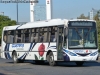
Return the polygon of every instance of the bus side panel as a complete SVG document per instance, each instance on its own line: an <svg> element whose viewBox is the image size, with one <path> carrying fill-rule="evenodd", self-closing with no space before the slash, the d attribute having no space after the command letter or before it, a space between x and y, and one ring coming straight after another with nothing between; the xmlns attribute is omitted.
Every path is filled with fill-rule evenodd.
<svg viewBox="0 0 100 75"><path fill-rule="evenodd" d="M57 57L55 57L57 52L56 52L56 49L54 49L53 47L56 46L56 43L51 43L49 44L49 43L36 43L35 46L33 47L31 52L29 52L29 54L27 55L26 60L46 60L46 55L47 55L48 50L51 50L53 53L54 54L54 60L57 60ZM52 48L51 48L52 47ZM44 49L43 48L44 48Z"/></svg>

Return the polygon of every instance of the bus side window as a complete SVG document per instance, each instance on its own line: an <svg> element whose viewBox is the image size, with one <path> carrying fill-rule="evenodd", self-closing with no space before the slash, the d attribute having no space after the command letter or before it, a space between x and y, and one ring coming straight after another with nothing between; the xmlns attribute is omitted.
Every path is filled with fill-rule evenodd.
<svg viewBox="0 0 100 75"><path fill-rule="evenodd" d="M38 33L34 33L33 36L33 42L38 42Z"/></svg>
<svg viewBox="0 0 100 75"><path fill-rule="evenodd" d="M50 42L55 42L56 40L57 31L57 27L51 27L51 31Z"/></svg>
<svg viewBox="0 0 100 75"><path fill-rule="evenodd" d="M7 42L8 43L14 43L14 31L8 31Z"/></svg>
<svg viewBox="0 0 100 75"><path fill-rule="evenodd" d="M44 38L44 36L43 35L45 34L40 34L39 36L40 38L40 42L43 42Z"/></svg>
<svg viewBox="0 0 100 75"><path fill-rule="evenodd" d="M47 36L48 33L47 32L48 28L44 28L44 33L43 38L43 42L47 42L48 37Z"/></svg>
<svg viewBox="0 0 100 75"><path fill-rule="evenodd" d="M38 42L38 29L34 28L36 29L32 29L31 40L31 42Z"/></svg>
<svg viewBox="0 0 100 75"><path fill-rule="evenodd" d="M7 31L4 31L4 34L3 39L6 44L7 42Z"/></svg>
<svg viewBox="0 0 100 75"><path fill-rule="evenodd" d="M39 33L40 31L39 36L39 42L43 42L44 38L44 28L40 28L40 29Z"/></svg>
<svg viewBox="0 0 100 75"><path fill-rule="evenodd" d="M30 33L30 30L29 29L25 29L24 32L25 43L29 43L30 41L29 37Z"/></svg>
<svg viewBox="0 0 100 75"><path fill-rule="evenodd" d="M17 30L16 32L15 39L15 43L22 43L23 39L23 33L22 35L23 31L21 30Z"/></svg>

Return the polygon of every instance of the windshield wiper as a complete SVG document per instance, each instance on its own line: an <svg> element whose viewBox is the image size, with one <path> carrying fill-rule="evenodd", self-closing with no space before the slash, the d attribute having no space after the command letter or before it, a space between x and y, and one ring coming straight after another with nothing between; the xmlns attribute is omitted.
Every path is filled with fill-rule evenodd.
<svg viewBox="0 0 100 75"><path fill-rule="evenodd" d="M90 27L84 38L85 40L88 35L91 29Z"/></svg>
<svg viewBox="0 0 100 75"><path fill-rule="evenodd" d="M80 38L81 40L82 38L82 37L79 33L76 27L75 30L79 36Z"/></svg>

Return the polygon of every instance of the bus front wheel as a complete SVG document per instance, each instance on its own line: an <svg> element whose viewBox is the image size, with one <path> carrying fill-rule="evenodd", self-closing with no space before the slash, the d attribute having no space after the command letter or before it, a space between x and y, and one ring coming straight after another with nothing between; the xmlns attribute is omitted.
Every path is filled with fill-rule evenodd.
<svg viewBox="0 0 100 75"><path fill-rule="evenodd" d="M52 52L50 52L48 56L48 61L50 66L55 66L56 64L55 60L54 62L54 57Z"/></svg>

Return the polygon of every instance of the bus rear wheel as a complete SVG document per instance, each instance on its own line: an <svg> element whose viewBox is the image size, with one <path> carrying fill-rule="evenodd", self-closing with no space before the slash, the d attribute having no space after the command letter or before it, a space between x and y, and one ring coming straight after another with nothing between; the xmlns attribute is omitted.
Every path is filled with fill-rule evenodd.
<svg viewBox="0 0 100 75"><path fill-rule="evenodd" d="M17 58L17 53L15 51L12 56L14 64L15 63L23 63L25 61Z"/></svg>
<svg viewBox="0 0 100 75"><path fill-rule="evenodd" d="M82 66L84 63L84 61L76 61L76 65L78 66Z"/></svg>
<svg viewBox="0 0 100 75"><path fill-rule="evenodd" d="M15 51L12 56L13 60L14 63L18 63L17 53Z"/></svg>
<svg viewBox="0 0 100 75"><path fill-rule="evenodd" d="M52 52L50 52L48 56L48 61L50 66L55 66L56 64L55 60L54 62L54 57Z"/></svg>

